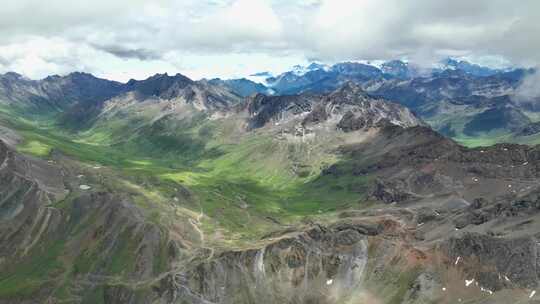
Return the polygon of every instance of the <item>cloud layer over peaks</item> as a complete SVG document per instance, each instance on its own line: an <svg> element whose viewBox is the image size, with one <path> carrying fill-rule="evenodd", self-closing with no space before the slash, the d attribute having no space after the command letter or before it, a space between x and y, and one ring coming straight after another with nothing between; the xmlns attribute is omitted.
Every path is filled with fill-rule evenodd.
<svg viewBox="0 0 540 304"><path fill-rule="evenodd" d="M421 65L428 64L445 57L498 58L522 65L537 65L540 61L540 1L466 0L445 1L419 0L404 1L396 0L300 0L296 1L274 0L162 0L150 1L136 0L52 1L21 0L4 3L0 13L0 71L17 71L35 79L51 74L81 70L120 80L145 77L156 72L181 72L193 77L235 77L263 70L278 71L288 68L291 64L313 59L331 62L347 60L365 60L406 58Z"/></svg>

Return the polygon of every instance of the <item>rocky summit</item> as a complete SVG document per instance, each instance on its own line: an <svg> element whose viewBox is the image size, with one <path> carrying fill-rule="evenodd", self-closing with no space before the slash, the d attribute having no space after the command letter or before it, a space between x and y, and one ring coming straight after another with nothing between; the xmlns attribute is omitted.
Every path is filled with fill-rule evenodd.
<svg viewBox="0 0 540 304"><path fill-rule="evenodd" d="M249 77L266 77L265 84L244 79L193 80L183 75L157 74L147 79L120 83L81 73L31 80L12 72L0 76L0 303L125 303L200 304L483 303L535 303L540 286L540 146L536 146L539 114L534 106L513 96L521 80L532 71L491 69L451 59L427 74L404 62L396 60L378 66L349 62L328 66L316 63L275 76L260 72Z"/></svg>

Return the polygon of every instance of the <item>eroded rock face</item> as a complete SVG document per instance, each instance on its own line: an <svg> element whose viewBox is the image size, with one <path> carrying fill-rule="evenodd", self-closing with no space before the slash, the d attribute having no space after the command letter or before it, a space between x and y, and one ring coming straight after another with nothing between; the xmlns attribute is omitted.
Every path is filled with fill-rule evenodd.
<svg viewBox="0 0 540 304"><path fill-rule="evenodd" d="M518 286L524 288L536 288L538 285L538 280L540 273L540 269L538 269L538 246L536 240L531 237L527 237L512 239L504 239L473 233L467 233L461 236L450 238L443 246L451 260L463 257L467 259L464 268L465 273L472 279L473 278L483 286L493 291L499 290L506 286L511 285Z"/></svg>
<svg viewBox="0 0 540 304"><path fill-rule="evenodd" d="M411 193L409 193L406 187L402 181L386 182L382 180L376 180L375 184L371 193L371 197L378 200L382 201L386 203L399 203L410 199L414 197Z"/></svg>
<svg viewBox="0 0 540 304"><path fill-rule="evenodd" d="M169 258L176 258L182 253L164 250L172 245L167 236L157 225L146 221L141 211L124 196L106 191L91 191L68 195L69 182L76 178L54 164L21 155L10 149L0 141L0 271L4 280L11 280L14 291L4 288L0 298L0 303L55 303L57 296L54 291L62 285L78 304L96 296L100 289L117 279L128 281L149 280L166 269ZM36 283L28 293L17 291L17 286L23 286L28 279ZM5 291L15 293L5 295ZM121 303L113 301L106 303Z"/></svg>
<svg viewBox="0 0 540 304"><path fill-rule="evenodd" d="M184 303L185 299L198 299L190 303L307 303L341 303L349 298L361 283L368 258L367 239L364 230L358 230L351 226L324 228L319 226L293 237L282 238L259 249L225 252L210 261L201 264L188 273L164 280L162 284L166 290L162 295L173 303Z"/></svg>
<svg viewBox="0 0 540 304"><path fill-rule="evenodd" d="M284 119L289 119L297 115L311 111L313 99L317 100L320 97L314 96L293 95L289 96L268 96L261 94L257 94L247 99L246 108L249 115L248 128L251 129L261 128L271 121L274 120L278 121Z"/></svg>
<svg viewBox="0 0 540 304"><path fill-rule="evenodd" d="M42 161L27 158L17 154L0 141L0 245L0 254L5 258L15 255L24 255L29 252L46 233L49 226L55 227L59 225L60 214L54 210L47 208L46 204L64 197L66 193L62 182L60 170Z"/></svg>
<svg viewBox="0 0 540 304"><path fill-rule="evenodd" d="M467 227L469 225L481 225L490 221L496 221L500 223L504 223L516 219L523 218L523 222L522 220L515 229L517 230L520 226L524 226L535 221L531 219L524 219L527 217L534 216L540 213L540 195L539 191L534 191L519 198L511 199L507 201L499 201L491 202L482 198L478 198L473 201L469 207L459 212L457 217L454 220L455 227L459 229Z"/></svg>
<svg viewBox="0 0 540 304"><path fill-rule="evenodd" d="M424 124L406 108L386 100L375 98L367 94L357 85L353 83L346 83L344 86L326 95L319 95L307 94L279 96L266 96L261 93L248 98L245 107L249 115L248 124L249 130L263 127L271 122L277 125L295 120L304 128L313 128L322 124L336 130L340 130L344 132L350 132L365 129L382 127L388 125L395 125L403 127L410 127Z"/></svg>
<svg viewBox="0 0 540 304"><path fill-rule="evenodd" d="M402 128L398 126L387 126L367 143L361 143L341 147L340 150L345 156L342 161L334 164L323 171L323 175L332 175L338 177L348 176L352 179L369 176L374 176L369 194L371 198L388 203L395 202L405 202L445 195L456 195L462 197L468 205L476 198L482 196L491 201L497 199L501 202L508 202L529 193L537 188L535 182L540 180L540 151L538 146L530 146L511 144L498 144L490 147L466 148L426 127L420 126L409 128Z"/></svg>

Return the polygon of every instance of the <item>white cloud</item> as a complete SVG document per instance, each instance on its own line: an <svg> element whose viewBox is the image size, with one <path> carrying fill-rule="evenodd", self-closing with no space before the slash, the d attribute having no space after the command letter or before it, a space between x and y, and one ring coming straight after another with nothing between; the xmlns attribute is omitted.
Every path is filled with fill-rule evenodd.
<svg viewBox="0 0 540 304"><path fill-rule="evenodd" d="M335 59L343 58L364 59L377 59L386 54L379 53L379 49L389 47L387 38L384 37L393 27L398 13L395 6L389 5L383 7L376 1L370 1L324 0L308 21L303 43L317 56Z"/></svg>
<svg viewBox="0 0 540 304"><path fill-rule="evenodd" d="M281 21L268 3L262 0L237 0L231 5L204 19L201 25L211 30L210 34L214 35L236 33L237 37L245 36L248 38L260 39L258 38L269 39L277 38L281 30Z"/></svg>
<svg viewBox="0 0 540 304"><path fill-rule="evenodd" d="M540 66L535 69L536 72L527 76L522 81L515 93L515 97L517 101L528 101L536 98L540 98Z"/></svg>
<svg viewBox="0 0 540 304"><path fill-rule="evenodd" d="M47 39L39 37L27 37L26 41L8 44L0 47L0 56L3 60L3 64L0 68L5 71L9 71L13 70L24 74L32 78L40 78L47 75L54 74L63 74L75 70L87 70L84 61L78 59L88 59L100 55L93 49L86 46L78 46L59 38L51 39Z"/></svg>
<svg viewBox="0 0 540 304"><path fill-rule="evenodd" d="M531 0L514 2L494 0L483 0L471 1L467 0L443 1L422 0L408 1L390 0L382 1L370 0L358 1L336 0L322 0L303 36L304 38L299 48L304 48L323 58L384 59L404 57L427 61L433 61L449 55L503 55L519 63L539 61L539 54L530 46L540 44L540 29L537 21L540 17L540 2ZM515 41L510 47L506 42Z"/></svg>
<svg viewBox="0 0 540 304"><path fill-rule="evenodd" d="M293 59L315 58L331 62L345 60L406 58L420 65L425 65L446 56L477 58L479 62L491 62L487 58L502 58L518 64L537 65L540 61L540 1L470 0L439 1L425 0L304 0L298 1L276 0L159 0L152 1L134 0L106 0L84 1L58 0L45 1L31 0L20 0L3 3L0 13L0 70L13 69L33 77L84 69L123 79L162 71L179 72L191 71L198 76L228 76L252 73L255 66L274 71L287 68Z"/></svg>

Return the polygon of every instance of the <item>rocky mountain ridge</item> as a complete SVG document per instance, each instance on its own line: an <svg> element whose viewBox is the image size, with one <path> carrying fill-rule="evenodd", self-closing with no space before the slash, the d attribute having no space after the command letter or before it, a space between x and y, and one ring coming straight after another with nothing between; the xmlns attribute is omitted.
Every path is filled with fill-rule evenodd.
<svg viewBox="0 0 540 304"><path fill-rule="evenodd" d="M98 78L90 74L77 72L64 76L50 76L41 80L30 80L14 73L8 73L0 76L0 95L2 102L12 104L16 103L18 107L37 108L49 106L54 106L54 109L64 111L72 107L90 107L98 105L116 96L132 92L140 100L156 97L169 100L174 99L182 99L201 108L216 109L226 106L228 102L240 100L239 96L223 86L216 86L206 81L194 81L181 74L170 76L166 74L157 74L147 79L138 81L133 79L124 84L117 82Z"/></svg>
<svg viewBox="0 0 540 304"><path fill-rule="evenodd" d="M448 59L429 70L421 69L400 60L387 61L377 66L367 63L349 62L339 63L332 66L316 64L303 68L298 67L274 77L264 79L265 87L277 95L306 93L325 94L333 91L350 81L358 84L366 91L373 95L399 103L409 108L434 128L458 140L462 140L477 136L490 137L496 140L513 140L521 142L527 140L517 131L530 122L525 116L535 116L537 111L536 101L519 99L519 88L525 78L535 73L534 69L515 68L493 69L463 61ZM485 119L481 116L492 116L489 112L507 110L516 114L497 117L504 122L500 125L486 124L482 127L476 128L477 122ZM260 83L251 82L251 93L265 92ZM507 105L506 109L502 104Z"/></svg>
<svg viewBox="0 0 540 304"><path fill-rule="evenodd" d="M285 124L291 120L298 119L303 128L321 124L347 132L390 124L407 127L423 124L409 110L397 104L384 100L374 98L366 93L356 84L349 82L337 90L326 95L311 95L267 96L260 94L250 97L245 106L249 116L249 128L260 128L271 122L275 125Z"/></svg>

